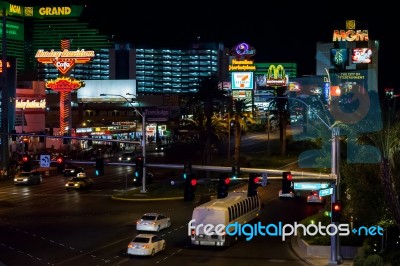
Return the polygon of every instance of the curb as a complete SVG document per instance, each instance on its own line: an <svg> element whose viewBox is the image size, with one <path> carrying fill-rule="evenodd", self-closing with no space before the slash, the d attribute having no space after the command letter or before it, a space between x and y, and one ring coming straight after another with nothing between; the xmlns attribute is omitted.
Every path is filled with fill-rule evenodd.
<svg viewBox="0 0 400 266"><path fill-rule="evenodd" d="M114 196L111 196L111 199L123 201L158 201L175 200L182 200L185 198L182 196L177 197L173 197L155 198L126 198Z"/></svg>

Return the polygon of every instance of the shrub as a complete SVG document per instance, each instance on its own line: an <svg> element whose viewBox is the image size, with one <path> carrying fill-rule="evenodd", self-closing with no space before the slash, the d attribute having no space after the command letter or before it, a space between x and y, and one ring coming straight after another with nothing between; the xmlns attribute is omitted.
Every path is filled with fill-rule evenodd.
<svg viewBox="0 0 400 266"><path fill-rule="evenodd" d="M363 266L383 266L385 265L383 260L382 257L377 254L373 254L375 255L369 255L365 260Z"/></svg>

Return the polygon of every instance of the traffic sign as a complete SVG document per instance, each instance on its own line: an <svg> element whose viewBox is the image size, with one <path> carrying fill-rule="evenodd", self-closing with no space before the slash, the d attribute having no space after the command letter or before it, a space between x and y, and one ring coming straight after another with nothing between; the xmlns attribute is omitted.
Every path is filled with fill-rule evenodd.
<svg viewBox="0 0 400 266"><path fill-rule="evenodd" d="M50 155L40 155L40 167L50 167L50 161L51 163Z"/></svg>
<svg viewBox="0 0 400 266"><path fill-rule="evenodd" d="M319 190L319 195L320 197L325 196L332 195L333 193L333 188L326 188L328 189L323 189Z"/></svg>
<svg viewBox="0 0 400 266"><path fill-rule="evenodd" d="M317 190L324 189L329 187L329 184L327 183L319 183L301 182L294 182L294 189L297 190Z"/></svg>
<svg viewBox="0 0 400 266"><path fill-rule="evenodd" d="M261 186L266 187L267 185L267 173L263 173L262 175L262 179Z"/></svg>

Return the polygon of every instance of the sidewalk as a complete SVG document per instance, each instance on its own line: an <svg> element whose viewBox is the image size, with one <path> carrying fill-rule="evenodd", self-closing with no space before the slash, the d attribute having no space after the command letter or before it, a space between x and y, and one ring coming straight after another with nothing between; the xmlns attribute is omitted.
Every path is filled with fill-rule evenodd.
<svg viewBox="0 0 400 266"><path fill-rule="evenodd" d="M299 243L301 240L298 236L294 236L290 238L291 243L290 244L290 245L293 251L298 257L303 258L304 261L310 265L315 266L339 265L348 266L352 266L353 264L353 260L347 259L340 261L342 262L336 263L330 263L330 256L322 255L320 256L307 254L307 249L303 247L301 247ZM315 249L318 249L318 246L315 246Z"/></svg>

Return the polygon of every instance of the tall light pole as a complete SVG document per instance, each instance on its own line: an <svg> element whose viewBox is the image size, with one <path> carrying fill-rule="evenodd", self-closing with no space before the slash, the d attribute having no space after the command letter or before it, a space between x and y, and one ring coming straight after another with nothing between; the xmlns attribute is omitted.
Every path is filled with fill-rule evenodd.
<svg viewBox="0 0 400 266"><path fill-rule="evenodd" d="M339 152L340 146L339 137L340 131L338 127L334 127L329 125L314 111L310 107L307 103L297 98L281 97L272 97L275 98L285 98L285 99L297 101L305 105L323 124L331 133L332 138L331 139L331 177L337 179L333 187L333 192L331 196L331 202L333 203L339 200L339 188L340 182L339 163L340 159ZM341 260L340 249L339 234L331 234L331 251L329 264L339 264ZM331 224L337 227L337 223L333 222L331 217Z"/></svg>
<svg viewBox="0 0 400 266"><path fill-rule="evenodd" d="M147 192L146 189L146 116L144 111L140 112L132 103L129 99L122 95L116 94L100 94L100 96L114 96L123 98L127 102L131 105L134 109L142 118L142 147L143 167L142 185L142 189L141 192L143 193ZM132 94L126 93L128 94L126 95L134 95Z"/></svg>

